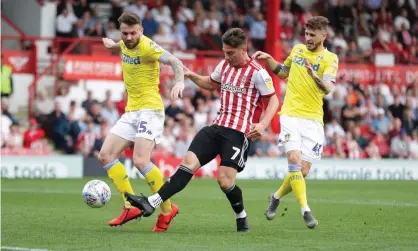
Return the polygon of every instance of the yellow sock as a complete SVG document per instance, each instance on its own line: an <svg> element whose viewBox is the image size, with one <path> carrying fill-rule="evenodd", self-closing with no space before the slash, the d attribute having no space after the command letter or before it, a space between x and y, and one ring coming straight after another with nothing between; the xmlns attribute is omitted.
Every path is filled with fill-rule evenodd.
<svg viewBox="0 0 418 251"><path fill-rule="evenodd" d="M302 171L297 171L295 172L289 172L290 178L290 185L301 208L305 208L308 207L307 201L306 190L306 186L305 181L301 172Z"/></svg>
<svg viewBox="0 0 418 251"><path fill-rule="evenodd" d="M282 184L278 190L275 193L278 199L280 199L289 193L292 192L292 188L290 184L290 174L288 173L286 177L284 179ZM306 179L305 182L306 184Z"/></svg>
<svg viewBox="0 0 418 251"><path fill-rule="evenodd" d="M141 171L142 174L145 178L152 192L153 193L157 193L164 183L164 180L161 172L157 166L156 166L152 163L150 163L145 169ZM160 206L162 213L167 213L171 212L171 200L167 200L160 205Z"/></svg>
<svg viewBox="0 0 418 251"><path fill-rule="evenodd" d="M284 178L283 182L280 187L276 192L276 195L278 199L280 199L292 191L292 188L290 184L290 174L286 174L288 175Z"/></svg>
<svg viewBox="0 0 418 251"><path fill-rule="evenodd" d="M127 207L131 207L130 203L126 201L124 194L126 192L133 194L134 194L133 190L126 172L125 168L122 163L119 162L119 160L115 160L104 167L107 172L108 176L112 181L112 182L118 191L122 196L125 202L125 206Z"/></svg>

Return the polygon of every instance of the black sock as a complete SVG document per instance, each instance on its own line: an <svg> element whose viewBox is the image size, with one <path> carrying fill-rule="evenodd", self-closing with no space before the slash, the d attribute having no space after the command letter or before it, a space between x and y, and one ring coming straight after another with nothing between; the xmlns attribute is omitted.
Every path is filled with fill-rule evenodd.
<svg viewBox="0 0 418 251"><path fill-rule="evenodd" d="M242 191L238 186L234 184L233 186L226 190L223 190L231 205L235 213L237 214L241 213L244 209L243 199L242 195Z"/></svg>
<svg viewBox="0 0 418 251"><path fill-rule="evenodd" d="M168 179L160 189L158 193L163 201L165 201L172 197L175 194L179 192L186 187L186 186L192 178L194 174L194 172L190 169L182 165L180 165L180 166L176 172Z"/></svg>

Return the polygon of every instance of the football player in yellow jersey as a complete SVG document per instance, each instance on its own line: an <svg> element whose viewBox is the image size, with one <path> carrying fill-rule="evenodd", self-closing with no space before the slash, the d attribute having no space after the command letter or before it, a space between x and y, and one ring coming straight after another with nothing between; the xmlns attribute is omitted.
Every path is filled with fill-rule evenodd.
<svg viewBox="0 0 418 251"><path fill-rule="evenodd" d="M306 198L306 186L304 178L308 173L313 161L321 158L324 141L323 116L323 97L331 92L335 81L338 68L338 56L324 48L323 43L327 36L328 19L318 15L308 20L305 26L305 44L295 45L283 65L275 61L269 54L262 52L257 52L252 56L260 60L265 60L272 71L282 79L288 78L285 97L280 113L281 131L279 137L279 145L287 154L289 172L278 191L271 194L269 206L266 210L266 218L271 221L275 216L281 198L293 190L301 209L301 213L308 228L315 228L319 222L313 217Z"/></svg>
<svg viewBox="0 0 418 251"><path fill-rule="evenodd" d="M164 50L149 38L143 35L143 29L139 17L133 13L123 13L119 19L122 40L118 44L107 38L103 38L103 44L107 48L121 51L123 78L128 96L128 100L125 112L110 131L110 133L106 138L98 157L116 188L125 201L121 215L109 222L109 226L118 226L141 216L142 212L138 209L131 206L124 196L125 192L134 193L125 169L118 159L123 150L134 143L134 150L133 161L135 166L145 178L153 193L157 192L164 183L163 177L160 171L150 160L151 153L154 146L160 142L162 138L165 116L163 102L159 93L160 63L168 64L172 66L175 76L175 84L171 92L171 98L175 99L182 96L182 92L184 88L184 78L183 65L181 61ZM167 230L171 221L178 214L178 207L169 201L161 206L161 213L152 231L162 232Z"/></svg>

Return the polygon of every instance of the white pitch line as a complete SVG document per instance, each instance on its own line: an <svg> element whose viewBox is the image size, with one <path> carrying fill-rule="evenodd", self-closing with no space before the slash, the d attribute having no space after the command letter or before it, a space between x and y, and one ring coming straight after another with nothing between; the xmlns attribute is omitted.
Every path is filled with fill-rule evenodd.
<svg viewBox="0 0 418 251"><path fill-rule="evenodd" d="M21 247L5 246L1 246L0 249L3 250L7 250L24 251L50 251L47 249L37 249Z"/></svg>
<svg viewBox="0 0 418 251"><path fill-rule="evenodd" d="M317 199L309 199L309 202L327 204L341 204L358 205L381 206L405 207L418 207L418 203L402 202L397 201L379 200L339 200ZM81 194L81 189L79 192L74 190L62 190L40 189L32 189L6 188L0 189L1 193L28 193L37 194L35 193L42 194L70 194L72 195L77 194ZM246 201L258 200L260 199L246 199Z"/></svg>

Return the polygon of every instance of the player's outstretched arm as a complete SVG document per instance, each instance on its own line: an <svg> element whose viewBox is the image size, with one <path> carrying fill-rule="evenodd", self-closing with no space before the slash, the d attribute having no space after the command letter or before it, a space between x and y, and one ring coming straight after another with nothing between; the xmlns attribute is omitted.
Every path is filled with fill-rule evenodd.
<svg viewBox="0 0 418 251"><path fill-rule="evenodd" d="M167 59L166 64L170 65L173 69L175 76L175 84L171 91L170 95L173 100L178 98L179 97L183 97L184 83L184 78L183 63L176 57L170 54Z"/></svg>
<svg viewBox="0 0 418 251"><path fill-rule="evenodd" d="M210 76L202 76L193 72L186 67L184 67L184 75L191 80L197 85L201 88L207 90L212 91L216 90L219 86L219 83L215 83L217 82L211 80Z"/></svg>
<svg viewBox="0 0 418 251"><path fill-rule="evenodd" d="M254 53L252 57L253 59L262 60L266 61L270 70L280 78L283 79L287 79L289 75L289 71L287 71L283 70L283 65L278 62L269 54L261 51L256 51L258 52Z"/></svg>
<svg viewBox="0 0 418 251"><path fill-rule="evenodd" d="M115 43L112 39L106 38L102 38L103 44L106 48L114 50L118 50L120 49L120 45L119 43Z"/></svg>

